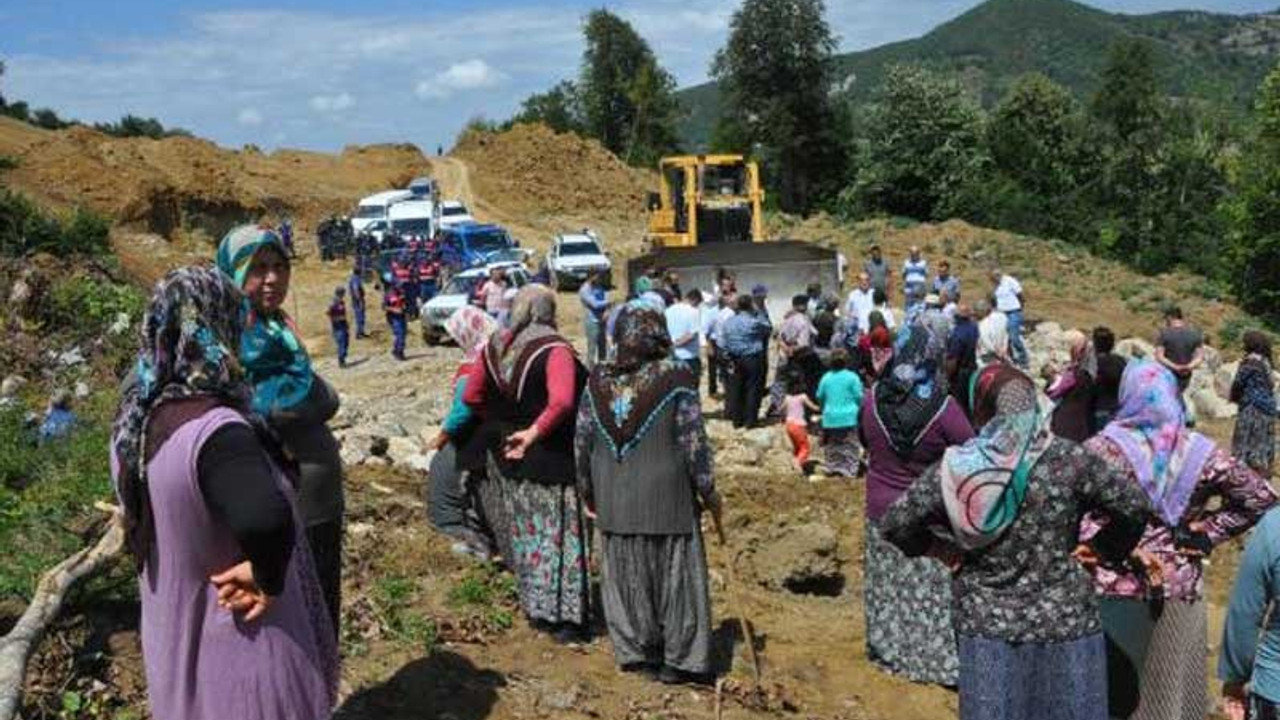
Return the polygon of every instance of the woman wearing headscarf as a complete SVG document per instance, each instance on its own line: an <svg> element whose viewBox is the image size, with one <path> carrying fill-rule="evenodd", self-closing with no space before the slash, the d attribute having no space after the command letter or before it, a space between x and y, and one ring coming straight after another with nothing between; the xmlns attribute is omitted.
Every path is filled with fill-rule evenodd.
<svg viewBox="0 0 1280 720"><path fill-rule="evenodd" d="M240 293L217 269L194 267L171 271L156 287L143 320L138 358L124 389L114 425L111 452L113 479L124 517L128 546L137 562L141 608L141 638L151 714L156 719L213 720L231 716L261 720L284 717L328 719L336 694L338 660L334 635L297 512L288 466L272 434L251 408L252 388L236 356L242 332Z"/></svg>
<svg viewBox="0 0 1280 720"><path fill-rule="evenodd" d="M1230 399L1240 407L1232 435L1232 454L1264 477L1270 478L1273 472L1276 440L1275 431L1277 408L1273 378L1273 366L1271 344L1266 334L1252 329L1244 334L1243 343L1246 356L1240 363L1232 384Z"/></svg>
<svg viewBox="0 0 1280 720"><path fill-rule="evenodd" d="M658 674L663 681L706 680L711 672L711 616L707 569L698 516L703 508L719 513L720 502L713 481L712 453L703 424L696 377L686 364L670 359L671 342L663 315L640 301L628 303L617 320L617 359L594 368L579 406L575 445L578 484L585 502L593 511L603 538L601 589L605 614L616 659L623 670Z"/></svg>
<svg viewBox="0 0 1280 720"><path fill-rule="evenodd" d="M475 497L476 485L457 464L457 450L469 442L478 424L474 414L463 400L469 374L478 363L490 338L499 328L498 322L484 311L472 306L463 306L454 312L445 323L446 331L463 352L464 358L454 374L452 404L439 433L431 444L435 451L428 473L428 503L430 520L436 529L457 541L452 548L455 553L474 555L483 559L489 557L493 549Z"/></svg>
<svg viewBox="0 0 1280 720"><path fill-rule="evenodd" d="M315 373L296 326L283 307L289 291L291 268L289 258L277 234L269 229L246 224L230 230L221 242L217 254L217 265L245 295L240 315L243 326L237 355L253 390L252 409L270 425L300 469L299 500L306 531L335 633L339 626L341 599L341 569L344 507L343 470L338 443L325 423L336 414L340 402L336 391Z"/></svg>
<svg viewBox="0 0 1280 720"><path fill-rule="evenodd" d="M919 324L904 329L904 341L883 378L873 385L862 406L860 427L868 458L866 498L865 604L868 657L888 671L916 681L955 686L959 664L951 616L950 575L945 565L932 558L909 558L883 539L878 525L885 512L948 447L966 442L974 433L959 404L951 396L940 371L945 345Z"/></svg>
<svg viewBox="0 0 1280 720"><path fill-rule="evenodd" d="M568 341L557 332L555 294L546 286L534 284L524 286L514 299L509 327L493 334L467 379L464 400L484 421L460 455L460 467L469 470L485 469L486 480L480 486L482 505L503 559L515 574L522 607L534 625L551 631L567 642L578 638L588 617L587 536L582 505L576 489L573 444L577 403L585 381L585 370Z"/></svg>
<svg viewBox="0 0 1280 720"><path fill-rule="evenodd" d="M1008 364L993 364L981 370L974 384L973 415L980 434L963 444L950 448L886 511L879 524L884 537L911 557L929 553L947 558L954 570L952 619L959 644L959 700L961 720L1100 720L1106 717L1106 658L1098 606L1088 574L1075 559L1080 518L1088 511L1103 509L1112 517L1106 533L1095 540L1092 551L1109 563L1125 563L1140 534L1149 509L1143 494L1079 444L1051 435L1044 400L1029 377Z"/></svg>
<svg viewBox="0 0 1280 720"><path fill-rule="evenodd" d="M1110 708L1112 718L1185 720L1205 718L1209 708L1205 680L1207 617L1202 593L1204 560L1217 545L1248 530L1277 499L1267 482L1204 436L1187 430L1175 375L1152 361L1130 361L1121 380L1120 406L1113 421L1085 444L1129 484L1143 489L1153 509L1138 548L1156 559L1157 571L1148 574L1123 567L1094 566L1095 583L1102 598L1103 625L1108 637ZM1080 536L1086 541L1110 522L1104 517L1086 519Z"/></svg>
<svg viewBox="0 0 1280 720"><path fill-rule="evenodd" d="M1094 434L1095 398L1095 380L1098 371L1097 360L1091 340L1081 331L1073 329L1064 333L1070 352L1069 364L1056 377L1049 386L1046 394L1055 405L1052 415L1051 430L1057 435L1078 442L1083 442Z"/></svg>
<svg viewBox="0 0 1280 720"><path fill-rule="evenodd" d="M893 345L894 337L883 315L876 309L869 314L868 330L859 337L857 343L857 359L855 364L865 385L870 386L878 379L893 357Z"/></svg>
<svg viewBox="0 0 1280 720"><path fill-rule="evenodd" d="M1010 344L1007 315L997 310L992 310L980 320L978 327L979 332L976 353L977 366L980 369L993 363L1009 363Z"/></svg>

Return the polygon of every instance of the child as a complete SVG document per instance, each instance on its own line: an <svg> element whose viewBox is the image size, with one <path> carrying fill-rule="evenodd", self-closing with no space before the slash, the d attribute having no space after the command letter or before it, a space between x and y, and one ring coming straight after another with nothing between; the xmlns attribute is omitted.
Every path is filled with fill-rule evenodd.
<svg viewBox="0 0 1280 720"><path fill-rule="evenodd" d="M849 369L849 356L846 350L838 349L831 353L828 370L822 377L817 390L817 397L822 407L822 421L824 457L827 472L838 476L853 477L858 475L861 457L857 436L859 415L864 393L863 384L857 373Z"/></svg>
<svg viewBox="0 0 1280 720"><path fill-rule="evenodd" d="M331 303L327 311L335 344L340 367L345 369L349 343L349 327L345 299L345 288L340 286L335 289Z"/></svg>
<svg viewBox="0 0 1280 720"><path fill-rule="evenodd" d="M789 371L784 380L786 394L783 401L785 431L792 444L794 458L801 472L807 474L810 470L809 464L810 448L807 425L806 410L817 412L821 408L810 400L807 394L803 375L797 371Z"/></svg>

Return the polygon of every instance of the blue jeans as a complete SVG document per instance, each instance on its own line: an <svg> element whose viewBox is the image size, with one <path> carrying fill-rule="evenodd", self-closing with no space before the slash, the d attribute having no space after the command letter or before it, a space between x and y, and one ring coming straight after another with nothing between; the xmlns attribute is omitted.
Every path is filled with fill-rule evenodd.
<svg viewBox="0 0 1280 720"><path fill-rule="evenodd" d="M344 323L341 325L336 325L332 327L332 333L337 351L337 355L340 365L345 365L348 352L349 342L349 327Z"/></svg>
<svg viewBox="0 0 1280 720"><path fill-rule="evenodd" d="M1023 314L1022 310L1007 312L1009 344L1012 362L1025 369L1028 365L1029 357L1022 338Z"/></svg>
<svg viewBox="0 0 1280 720"><path fill-rule="evenodd" d="M399 359L404 359L407 330L407 321L404 315L392 315L387 318L393 334L393 356Z"/></svg>
<svg viewBox="0 0 1280 720"><path fill-rule="evenodd" d="M366 319L365 308L363 304L358 304L352 303L353 311L356 327L356 337L365 337L365 325Z"/></svg>

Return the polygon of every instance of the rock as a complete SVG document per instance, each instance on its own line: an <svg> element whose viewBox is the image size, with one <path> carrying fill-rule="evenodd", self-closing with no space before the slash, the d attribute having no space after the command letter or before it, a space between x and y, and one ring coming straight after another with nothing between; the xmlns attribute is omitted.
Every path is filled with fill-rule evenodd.
<svg viewBox="0 0 1280 720"><path fill-rule="evenodd" d="M358 522L348 524L346 530L347 534L353 537L362 537L370 535L374 532L375 528L372 523Z"/></svg>
<svg viewBox="0 0 1280 720"><path fill-rule="evenodd" d="M23 377L19 375L8 375L0 384L0 397L10 398L15 396L19 392L21 388L27 384L27 380Z"/></svg>
<svg viewBox="0 0 1280 720"><path fill-rule="evenodd" d="M13 283L8 300L9 306L20 309L25 307L32 296L32 290L30 284L24 279L20 278Z"/></svg>
<svg viewBox="0 0 1280 720"><path fill-rule="evenodd" d="M1211 388L1198 388L1188 392L1190 402L1194 405L1195 412L1199 419L1210 419L1223 420L1235 417L1238 411L1237 406L1218 395L1216 391Z"/></svg>
<svg viewBox="0 0 1280 720"><path fill-rule="evenodd" d="M75 384L73 392L75 399L83 399L88 398L91 394L91 389L86 382L80 381Z"/></svg>
<svg viewBox="0 0 1280 720"><path fill-rule="evenodd" d="M1052 337L1059 336L1064 332L1062 328L1057 322L1042 322L1037 325L1034 331L1034 335L1040 335Z"/></svg>
<svg viewBox="0 0 1280 720"><path fill-rule="evenodd" d="M778 433L775 429L769 428L756 428L742 433L742 442L761 451L767 451L773 448Z"/></svg>
<svg viewBox="0 0 1280 720"><path fill-rule="evenodd" d="M393 437L388 440L386 452L377 454L383 454L396 466L407 466L408 457L419 455L424 451L421 445L415 438L401 437Z"/></svg>
<svg viewBox="0 0 1280 720"><path fill-rule="evenodd" d="M403 465L408 468L420 472L425 473L429 472L430 466L434 455L434 451L426 454L417 454L411 455L404 459Z"/></svg>
<svg viewBox="0 0 1280 720"><path fill-rule="evenodd" d="M107 331L110 336L117 336L125 333L131 328L131 321L127 312L118 312L112 324Z"/></svg>
<svg viewBox="0 0 1280 720"><path fill-rule="evenodd" d="M361 464L372 467L390 467L390 461L384 456L370 456Z"/></svg>
<svg viewBox="0 0 1280 720"><path fill-rule="evenodd" d="M79 347L72 347L72 348L56 356L56 363L63 367L70 367L82 364L86 361L81 350Z"/></svg>
<svg viewBox="0 0 1280 720"><path fill-rule="evenodd" d="M1213 387L1218 396L1225 399L1229 399L1231 386L1239 367L1239 362L1224 363L1213 375Z"/></svg>
<svg viewBox="0 0 1280 720"><path fill-rule="evenodd" d="M357 466L365 463L370 456L367 448L356 443L348 442L343 442L340 449L340 458L345 466Z"/></svg>
<svg viewBox="0 0 1280 720"><path fill-rule="evenodd" d="M757 576L766 587L800 594L839 595L843 591L844 581L837 557L837 534L830 526L818 522L782 528L762 543L752 556Z"/></svg>
<svg viewBox="0 0 1280 720"><path fill-rule="evenodd" d="M1115 353L1124 357L1132 359L1154 359L1155 350L1153 345L1149 342L1140 338L1127 338L1118 342L1115 347Z"/></svg>

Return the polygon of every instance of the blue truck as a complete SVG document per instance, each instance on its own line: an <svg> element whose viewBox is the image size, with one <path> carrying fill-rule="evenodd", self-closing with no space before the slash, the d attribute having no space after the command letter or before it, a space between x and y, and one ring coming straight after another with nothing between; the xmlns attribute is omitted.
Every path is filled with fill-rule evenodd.
<svg viewBox="0 0 1280 720"><path fill-rule="evenodd" d="M450 227L442 231L438 238L442 264L451 274L475 267L480 267L499 262L523 262L527 256L505 229L495 224L467 223Z"/></svg>

